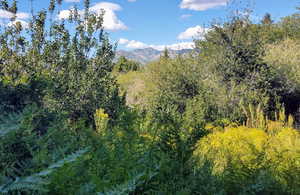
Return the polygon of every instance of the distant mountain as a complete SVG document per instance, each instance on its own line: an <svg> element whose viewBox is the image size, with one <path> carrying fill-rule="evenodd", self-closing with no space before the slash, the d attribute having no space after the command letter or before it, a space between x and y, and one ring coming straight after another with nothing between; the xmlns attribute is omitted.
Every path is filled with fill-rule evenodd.
<svg viewBox="0 0 300 195"><path fill-rule="evenodd" d="M121 56L123 56L129 59L137 61L141 63L145 64L152 61L159 59L159 58L163 53L163 51L161 51L151 48L147 48L143 49L137 49L130 51L120 50L116 52L116 58L118 58ZM183 55L191 52L193 50L191 49L184 49L180 50L168 50L169 54L171 58L175 57L180 54Z"/></svg>

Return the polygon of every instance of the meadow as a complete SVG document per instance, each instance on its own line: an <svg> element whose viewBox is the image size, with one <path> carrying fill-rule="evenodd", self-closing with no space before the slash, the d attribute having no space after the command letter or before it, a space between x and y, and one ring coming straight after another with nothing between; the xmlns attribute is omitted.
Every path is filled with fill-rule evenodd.
<svg viewBox="0 0 300 195"><path fill-rule="evenodd" d="M300 12L295 8L295 14L283 18L275 23L269 13L258 23L253 23L247 15L235 15L222 24L211 24L211 29L203 39L195 40L196 49L188 55L179 55L172 59L166 49L159 59L145 65L122 57L115 61L116 44L109 42L109 34L103 30L103 16L89 12L89 1L85 0L84 18L75 9L66 22L48 20L61 2L51 0L48 9L39 11L32 18L29 28L25 29L19 21L10 26L1 27L0 43L0 194L180 194L300 194L300 134L299 130L300 86ZM1 0L1 9L17 14L17 1L9 2Z"/></svg>

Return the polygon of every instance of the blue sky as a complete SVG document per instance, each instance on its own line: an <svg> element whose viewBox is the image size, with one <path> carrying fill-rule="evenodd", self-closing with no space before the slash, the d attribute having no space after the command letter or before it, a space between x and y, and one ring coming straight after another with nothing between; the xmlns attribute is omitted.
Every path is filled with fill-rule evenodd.
<svg viewBox="0 0 300 195"><path fill-rule="evenodd" d="M243 4L235 3L228 4L228 0L107 0L103 1L99 0L91 0L91 8L94 12L98 12L101 8L106 10L105 20L104 24L111 37L112 41L119 41L119 49L132 49L149 47L153 47L157 49L162 49L166 46L170 48L179 49L192 47L192 39L201 36L201 33L205 33L213 20L224 21L236 7L245 8L245 2L250 5L250 8L254 10L251 17L256 22L267 12L272 14L274 20L278 20L282 17L296 12L295 6L300 6L300 1L296 0L242 0ZM68 17L68 10L75 4L82 9L83 0L64 0L62 7L60 8L61 12L54 18L61 19ZM29 18L26 14L30 11L29 0L19 0L19 8L20 14L18 19L25 22ZM48 7L49 0L33 0L33 4L34 10L39 10ZM5 12L0 11L0 19L5 17Z"/></svg>

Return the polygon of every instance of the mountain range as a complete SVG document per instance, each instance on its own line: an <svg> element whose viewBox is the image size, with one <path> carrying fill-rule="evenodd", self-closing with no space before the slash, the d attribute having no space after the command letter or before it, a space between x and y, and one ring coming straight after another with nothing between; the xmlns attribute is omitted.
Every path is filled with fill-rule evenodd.
<svg viewBox="0 0 300 195"><path fill-rule="evenodd" d="M132 60L145 64L158 59L162 55L164 51L157 50L152 48L146 48L142 49L137 49L129 51L123 50L118 50L116 53L116 57L117 59L122 56L126 57L128 59ZM176 57L178 55L184 55L189 53L194 50L190 49L183 49L181 50L168 50L169 56L172 58Z"/></svg>

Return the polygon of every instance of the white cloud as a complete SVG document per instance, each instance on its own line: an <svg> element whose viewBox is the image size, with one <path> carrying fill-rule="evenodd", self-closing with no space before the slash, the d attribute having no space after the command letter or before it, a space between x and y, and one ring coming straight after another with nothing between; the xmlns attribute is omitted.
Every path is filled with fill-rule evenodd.
<svg viewBox="0 0 300 195"><path fill-rule="evenodd" d="M20 12L16 14L17 19L28 19L30 16L28 13L22 12Z"/></svg>
<svg viewBox="0 0 300 195"><path fill-rule="evenodd" d="M0 18L8 19L13 17L14 15L14 14L8 11L1 9L0 10Z"/></svg>
<svg viewBox="0 0 300 195"><path fill-rule="evenodd" d="M177 43L168 45L150 45L150 47L154 47L153 48L161 51L165 49L165 48L173 50L191 49L193 49L195 46L194 42L179 42L181 43Z"/></svg>
<svg viewBox="0 0 300 195"><path fill-rule="evenodd" d="M117 11L123 10L122 9L118 4L106 2L101 2L91 7L90 10L94 12L100 14L104 9L105 13L104 16L104 20L103 24L105 29L114 31L117 30L126 30L127 28L125 24L120 20L117 17L115 13Z"/></svg>
<svg viewBox="0 0 300 195"><path fill-rule="evenodd" d="M180 3L180 8L185 9L195 10L198 11L203 11L212 8L220 6L226 6L229 1L230 0L182 0L181 5Z"/></svg>
<svg viewBox="0 0 300 195"><path fill-rule="evenodd" d="M14 17L14 14L11 12L1 9L0 10L0 18L5 19L9 19ZM23 12L19 12L16 14L16 18L19 19L28 19L30 17L28 13Z"/></svg>
<svg viewBox="0 0 300 195"><path fill-rule="evenodd" d="M208 28L204 28L198 25L194 27L191 27L187 29L183 32L179 34L177 38L181 40L191 39L196 38L194 39L201 38L210 30Z"/></svg>
<svg viewBox="0 0 300 195"><path fill-rule="evenodd" d="M122 38L120 38L118 42L120 42L118 43L123 45L128 43L129 41L129 40Z"/></svg>
<svg viewBox="0 0 300 195"><path fill-rule="evenodd" d="M79 0L64 0L65 2L70 3L77 3L81 1Z"/></svg>
<svg viewBox="0 0 300 195"><path fill-rule="evenodd" d="M129 40L122 38L120 39L119 39L118 43L121 45L125 45L125 47L133 49L141 49L149 47L148 45L138 41L133 40Z"/></svg>
<svg viewBox="0 0 300 195"><path fill-rule="evenodd" d="M59 12L58 17L60 20L64 19L68 19L71 13L71 11L69 10L63 10Z"/></svg>
<svg viewBox="0 0 300 195"><path fill-rule="evenodd" d="M97 14L101 14L103 10L105 12L103 20L103 25L106 30L116 31L117 30L126 30L127 28L127 26L120 20L118 18L115 12L118 11L122 10L122 9L118 4L106 2L100 2L91 7L90 6L90 11ZM70 15L70 11L68 10L63 10L59 13L58 18L61 19L67 19ZM83 14L83 10L79 10L79 14Z"/></svg>
<svg viewBox="0 0 300 195"><path fill-rule="evenodd" d="M132 40L130 41L126 44L127 49L128 48L137 49L142 48L140 49L145 48L150 47L148 45L144 43L139 41Z"/></svg>
<svg viewBox="0 0 300 195"><path fill-rule="evenodd" d="M16 22L20 22L23 28L28 28L29 26L29 24L25 21L23 21L27 19L31 16L29 14L24 12L20 12L15 15L14 14L8 11L1 9L0 10L0 18L3 19L10 19L14 17L15 16L17 16L16 17L15 21L11 21L7 23L8 22L1 22L0 26L1 25L2 25L13 26L11 25L18 23Z"/></svg>
<svg viewBox="0 0 300 195"><path fill-rule="evenodd" d="M127 48L132 49L137 49L152 48L161 51L163 51L165 48L174 50L189 49L193 49L195 45L194 46L194 42L183 42L167 45L160 45L146 44L142 42L134 40L129 40L121 38L119 41L120 46L121 45L123 45Z"/></svg>

